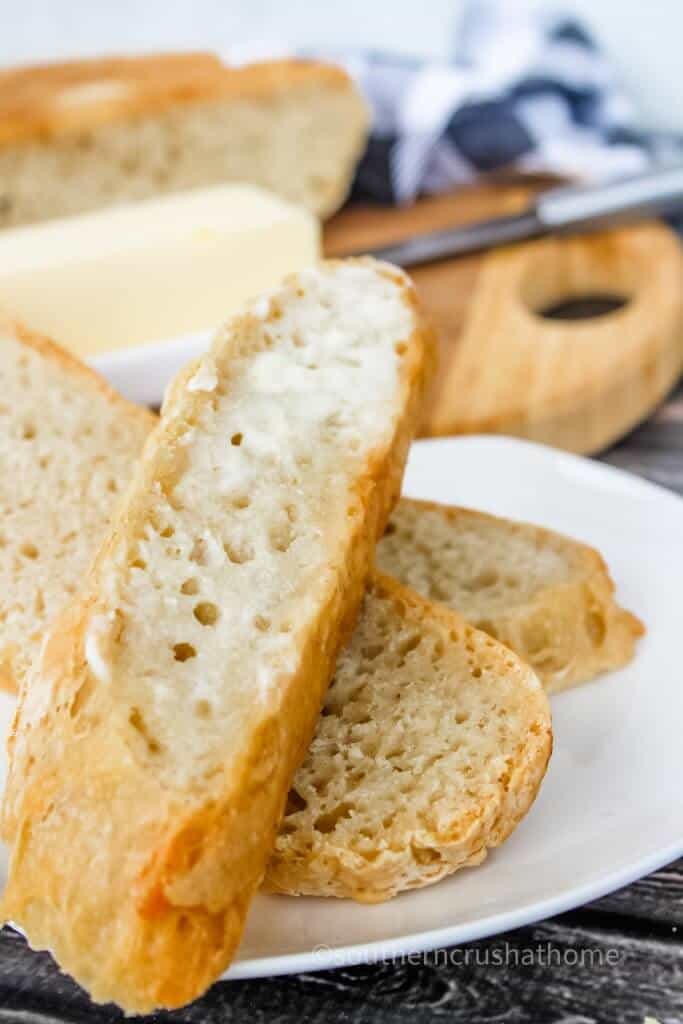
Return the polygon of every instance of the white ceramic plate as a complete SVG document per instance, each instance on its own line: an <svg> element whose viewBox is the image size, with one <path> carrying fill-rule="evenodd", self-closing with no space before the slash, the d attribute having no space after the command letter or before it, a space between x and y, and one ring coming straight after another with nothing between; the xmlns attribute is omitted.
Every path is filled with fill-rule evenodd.
<svg viewBox="0 0 683 1024"><path fill-rule="evenodd" d="M476 939L559 913L620 887L683 854L683 804L680 793L683 764L683 688L680 669L681 618L680 591L683 578L683 500L618 470L539 446L507 439L479 437L420 442L413 446L405 484L407 495L462 504L558 529L599 547L610 565L622 602L641 616L649 628L634 662L623 671L553 699L555 749L544 786L532 810L509 841L478 868L466 869L439 884L375 907L342 901L262 896L255 901L238 959L227 976L245 978L368 962ZM9 713L9 699L1 708Z"/></svg>
<svg viewBox="0 0 683 1024"><path fill-rule="evenodd" d="M161 405L166 385L187 363L201 355L209 346L216 330L209 330L134 347L117 352L104 353L90 360L91 365L108 379L112 386L131 401L154 406Z"/></svg>

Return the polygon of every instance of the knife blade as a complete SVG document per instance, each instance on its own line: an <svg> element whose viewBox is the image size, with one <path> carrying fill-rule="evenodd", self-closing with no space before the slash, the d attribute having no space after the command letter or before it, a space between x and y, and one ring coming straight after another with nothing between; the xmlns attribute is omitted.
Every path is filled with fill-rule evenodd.
<svg viewBox="0 0 683 1024"><path fill-rule="evenodd" d="M677 165L595 186L563 186L546 190L538 195L525 211L516 214L489 219L461 226L419 234L389 245L377 247L352 255L369 255L408 268L440 260L458 257L517 242L531 240L552 234L581 233L634 220L683 210L683 165Z"/></svg>

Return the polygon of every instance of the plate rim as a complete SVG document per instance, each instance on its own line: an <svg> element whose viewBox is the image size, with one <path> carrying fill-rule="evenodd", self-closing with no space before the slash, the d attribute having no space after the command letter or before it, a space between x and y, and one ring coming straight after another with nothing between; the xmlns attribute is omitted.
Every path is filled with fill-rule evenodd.
<svg viewBox="0 0 683 1024"><path fill-rule="evenodd" d="M541 457L549 459L561 464L581 467L581 471L587 471L597 476L606 476L628 482L628 486L647 495L654 491L659 500L664 500L676 505L683 505L683 495L663 485L622 467L603 461L603 451L590 455L584 455L557 448L545 443L507 435L485 434L474 434L416 438L412 443L408 458L417 448L456 446L460 447L503 448L530 453L542 452Z"/></svg>
<svg viewBox="0 0 683 1024"><path fill-rule="evenodd" d="M411 933L391 939L335 946L320 946L304 952L250 958L235 962L219 980L234 981L350 967L360 964L371 964L429 952L445 946L455 946L489 937L532 924L571 910L612 893L665 866L683 855L683 838L678 841L610 875L514 910L504 911L466 923Z"/></svg>

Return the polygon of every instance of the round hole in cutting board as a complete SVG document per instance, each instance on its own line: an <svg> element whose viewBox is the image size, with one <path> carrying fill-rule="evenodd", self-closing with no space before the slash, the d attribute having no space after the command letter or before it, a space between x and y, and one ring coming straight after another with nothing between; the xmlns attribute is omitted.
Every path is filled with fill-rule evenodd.
<svg viewBox="0 0 683 1024"><path fill-rule="evenodd" d="M567 321L588 320L603 317L622 309L629 303L629 297L620 294L599 292L590 294L575 295L556 301L535 312L544 319Z"/></svg>
<svg viewBox="0 0 683 1024"><path fill-rule="evenodd" d="M552 239L532 253L522 267L519 281L520 297L523 304L532 316L570 330L613 315L623 314L641 293L643 285L643 261L619 248L611 237L603 238L597 236L589 238Z"/></svg>

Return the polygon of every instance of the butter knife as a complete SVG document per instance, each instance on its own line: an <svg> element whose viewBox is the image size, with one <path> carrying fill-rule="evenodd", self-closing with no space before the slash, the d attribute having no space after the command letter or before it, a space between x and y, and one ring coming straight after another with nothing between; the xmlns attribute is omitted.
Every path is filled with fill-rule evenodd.
<svg viewBox="0 0 683 1024"><path fill-rule="evenodd" d="M525 210L517 214L489 219L462 226L420 234L390 245L373 248L363 253L408 268L435 261L462 256L495 247L555 234L581 233L651 216L673 213L683 209L683 164L657 169L646 173L594 186L561 186L542 191Z"/></svg>

